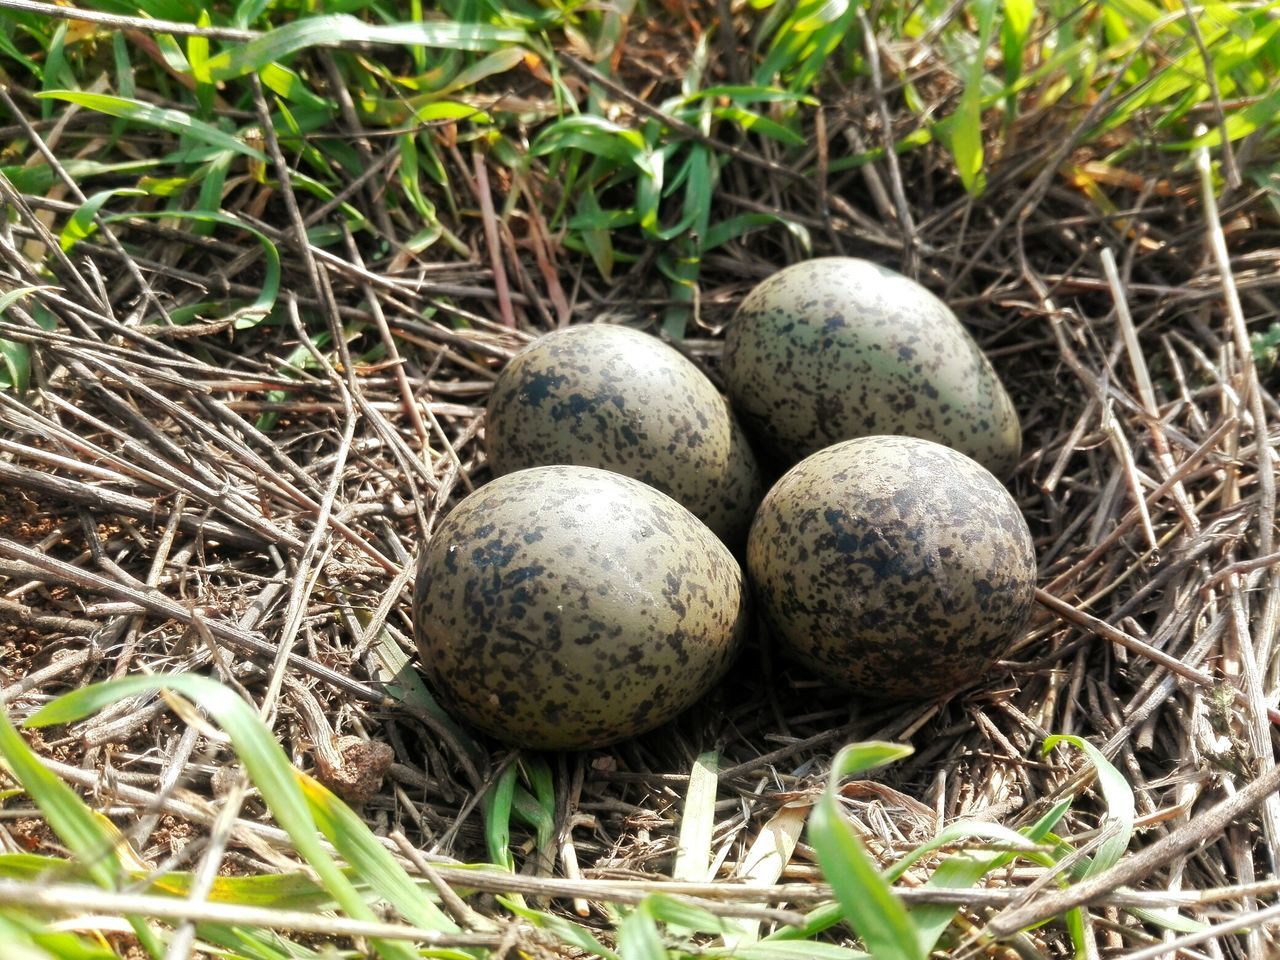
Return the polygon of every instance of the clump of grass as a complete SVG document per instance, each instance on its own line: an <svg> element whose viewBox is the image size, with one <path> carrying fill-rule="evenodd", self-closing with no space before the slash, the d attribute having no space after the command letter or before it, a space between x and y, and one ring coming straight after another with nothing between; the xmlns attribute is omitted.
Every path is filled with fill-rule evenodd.
<svg viewBox="0 0 1280 960"><path fill-rule="evenodd" d="M503 905L527 926L477 914L437 875L416 879L345 803L290 763L267 726L238 694L213 680L197 675L141 676L96 684L61 696L34 713L23 725L35 730L79 721L143 691L160 691L179 716L200 725L205 713L222 728L253 789L287 837L289 850L307 864L312 873L226 879L147 868L122 833L45 767L6 718L0 715L0 755L17 787L8 798L24 795L35 803L71 856L65 858L0 853L0 875L12 884L3 891L4 919L31 956L95 958L114 955L88 940L52 930L50 916L118 906L146 953L160 960L189 932L191 946L233 957L272 957L272 941L297 957L308 953L288 937L302 931L339 937L366 936L378 957L430 957L465 959L503 942L560 943L611 960L720 956L752 960L787 960L801 956L846 960L869 956L897 960L924 960L951 927L959 907L925 902L909 908L896 893L895 881L936 852L978 841L978 846L947 855L933 870L923 889L966 889L1020 857L1041 865L1063 885L1107 870L1124 855L1134 828L1134 798L1125 779L1096 748L1077 737L1051 737L1044 749L1068 742L1085 753L1097 774L1106 802L1101 841L1087 858L1054 832L1072 801L1065 797L1028 828L1017 831L989 822L960 820L885 869L873 860L840 809L840 786L845 779L910 755L911 747L875 742L848 745L836 755L825 790L814 801L807 832L835 899L762 939L745 935L711 903L650 892L631 906L608 907L610 887L602 887L601 898L616 920L615 946L606 946L584 927L508 896ZM493 864L512 871L510 820L515 816L534 826L540 850L551 843L554 779L544 756L529 754L506 766L485 797L486 834ZM847 922L869 954L816 938ZM714 808L715 790L697 789L685 810L689 818ZM1148 912L1147 917L1179 929L1198 928L1186 919ZM1068 916L1068 929L1079 931L1081 909ZM708 852L709 834L687 842ZM245 795L237 789L230 817ZM51 898L46 884L56 884L57 900ZM180 924L186 908L192 923Z"/></svg>

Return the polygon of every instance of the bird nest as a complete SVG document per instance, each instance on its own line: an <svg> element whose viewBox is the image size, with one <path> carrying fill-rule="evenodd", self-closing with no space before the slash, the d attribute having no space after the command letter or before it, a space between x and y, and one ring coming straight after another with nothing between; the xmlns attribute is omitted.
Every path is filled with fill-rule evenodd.
<svg viewBox="0 0 1280 960"><path fill-rule="evenodd" d="M515 830L516 888L598 921L591 902L665 888L732 905L757 836L781 830L820 788L841 745L871 739L914 744L913 756L842 788L843 808L873 854L886 863L965 817L1024 827L1066 796L1076 800L1058 832L1085 856L1107 835L1106 802L1081 754L1041 748L1054 733L1087 738L1133 789L1137 850L1106 872L1061 889L1030 867L1008 868L965 897L970 922L1010 934L1063 911L1078 891L1092 904L1088 935L1104 950L1138 950L1161 935L1120 906L1178 906L1207 921L1248 915L1277 888L1271 854L1280 838L1272 728L1277 691L1276 382L1265 319L1276 316L1272 209L1242 191L1220 212L1192 169L1101 175L1073 147L1069 116L1039 115L1022 142L1054 143L999 158L979 199L963 193L941 155L928 148L836 173L825 166L837 146L883 142L905 123L866 81L832 99L796 169L817 168L819 177L786 176L769 152L738 146L718 200L727 212L764 211L807 229L812 247L777 226L732 240L703 261L680 347L715 379L724 329L744 292L777 267L813 254L861 255L912 275L949 302L990 355L1023 418L1024 456L1009 484L1033 532L1040 566L1037 613L1013 649L981 682L941 701L879 703L850 695L754 643L705 701L662 729L607 749L544 757L555 786L555 843ZM486 860L482 797L519 756L452 724L417 676L409 613L414 555L452 504L486 481L483 404L504 361L536 334L568 323L623 322L660 335L671 289L643 248L606 283L583 256L563 248L548 223L558 184L536 162L512 206L505 168L480 152L446 151L452 176L472 192L445 220L459 247L405 248L412 225L377 212L392 149L365 142L371 176L351 182L344 202L369 210L369 231L352 236L334 205L299 193L270 130L263 130L271 179L246 185L236 212L281 254L281 293L267 321L251 309L269 269L265 244L175 219L117 218L64 254L51 230L80 206L74 178L39 194L7 187L0 229L0 285L33 290L6 305L0 337L30 357L30 382L0 395L0 610L4 699L13 718L88 682L141 673L207 673L252 699L295 762L349 799L379 835L399 834L438 864ZM175 715L169 699L146 693L33 741L49 768L108 808L145 862L175 865L198 855L234 758L226 744ZM713 756L716 788L709 871L672 885L682 812ZM232 826L224 870L275 873L295 857L250 804ZM827 896L811 849L801 839L778 876L749 901L800 911ZM10 849L41 848L50 838L17 820L0 829ZM1267 928L1256 924L1244 940L1223 940L1224 955L1263 957ZM56 135L84 143L111 121L81 113ZM1060 926L1023 933L1026 948L1059 955ZM44 142L31 102L16 94L22 137ZM930 874L926 859L900 883L907 896ZM250 304L238 312L184 309L227 299ZM324 247L307 240L321 226L337 239Z"/></svg>

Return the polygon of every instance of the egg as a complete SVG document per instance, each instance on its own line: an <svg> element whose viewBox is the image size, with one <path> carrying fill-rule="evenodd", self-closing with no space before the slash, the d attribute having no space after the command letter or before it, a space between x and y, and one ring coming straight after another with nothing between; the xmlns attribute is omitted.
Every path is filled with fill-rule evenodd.
<svg viewBox="0 0 1280 960"><path fill-rule="evenodd" d="M442 522L421 553L415 586L415 634L422 666L449 711L495 737L516 745L541 749L577 749L602 746L660 726L700 698L726 670L743 640L748 604L743 572L732 554L711 531L679 503L640 481L593 467L554 465L521 470L495 479L463 499Z"/></svg>
<svg viewBox="0 0 1280 960"><path fill-rule="evenodd" d="M723 371L731 400L749 433L773 456L789 464L834 443L866 435L899 434L932 440L960 450L1002 477L1015 467L1021 451L1021 432L1016 409L987 358L950 309L925 288L905 276L862 259L833 257L814 259L783 268L757 285L741 302L726 336Z"/></svg>
<svg viewBox="0 0 1280 960"><path fill-rule="evenodd" d="M698 367L664 342L634 329L608 324L584 324L549 333L527 346L508 363L493 386L487 408L485 440L490 467L498 475L537 465L568 464L599 467L637 479L677 499L734 549L741 548L763 488L760 472L746 437L726 401Z"/></svg>
<svg viewBox="0 0 1280 960"><path fill-rule="evenodd" d="M873 697L910 698L943 694L975 681L1007 650L1029 619L1037 571L1032 538L1017 504L997 479L981 465L957 451L927 440L898 436L873 436L837 443L799 462L767 493L750 531L746 563L758 606L778 645L821 676Z"/></svg>

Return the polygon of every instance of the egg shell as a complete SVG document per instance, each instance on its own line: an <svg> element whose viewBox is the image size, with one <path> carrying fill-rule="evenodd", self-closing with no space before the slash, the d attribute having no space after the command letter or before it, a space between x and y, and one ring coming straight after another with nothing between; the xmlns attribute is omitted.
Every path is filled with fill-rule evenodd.
<svg viewBox="0 0 1280 960"><path fill-rule="evenodd" d="M726 670L742 642L747 614L745 579L738 562L713 533L678 502L636 480L596 468L559 465L533 468L499 477L468 496L446 517L421 553L415 589L414 622L421 664L448 710L493 736L516 745L542 749L578 749L605 745L659 726L700 698Z"/></svg>
<svg viewBox="0 0 1280 960"><path fill-rule="evenodd" d="M898 434L933 440L962 451L1003 478L1015 468L1021 451L1021 431L1015 407L990 363L950 308L925 288L905 276L863 259L833 257L812 259L784 268L761 282L743 300L727 332L723 370L730 398L749 433L772 455L789 464L836 442L867 435Z"/></svg>
<svg viewBox="0 0 1280 960"><path fill-rule="evenodd" d="M874 697L913 698L942 694L976 681L1009 647L1027 621L1033 601L1036 567L1032 537L1015 501L989 470L955 450L916 437L874 436L839 443L810 456L786 473L765 497L749 534L747 565L757 604L777 643L820 676Z"/></svg>
<svg viewBox="0 0 1280 960"><path fill-rule="evenodd" d="M486 446L491 469L498 475L533 466L559 463L599 467L638 479L681 502L735 550L741 548L764 486L747 438L722 395L698 367L667 344L638 330L607 324L584 324L549 333L527 346L507 364L491 391L486 417Z"/></svg>

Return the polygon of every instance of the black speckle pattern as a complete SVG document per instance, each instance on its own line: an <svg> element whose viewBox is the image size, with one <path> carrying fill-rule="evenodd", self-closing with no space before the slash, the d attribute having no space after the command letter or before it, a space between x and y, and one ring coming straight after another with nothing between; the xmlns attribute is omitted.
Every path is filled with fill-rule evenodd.
<svg viewBox="0 0 1280 960"><path fill-rule="evenodd" d="M875 697L902 698L933 696L972 683L1005 651L1025 625L1031 609L1036 573L1033 543L1025 521L1012 497L989 471L961 453L926 440L897 436L874 436L838 443L807 458L790 470L765 497L750 532L746 561L759 608L779 644L823 677Z"/></svg>
<svg viewBox="0 0 1280 960"><path fill-rule="evenodd" d="M742 642L747 614L747 593L742 569L724 544L679 503L641 482L597 468L548 465L499 477L462 500L441 524L419 558L414 605L415 634L423 668L450 711L507 743L541 749L578 749L605 745L659 726L700 698L726 670Z"/></svg>
<svg viewBox="0 0 1280 960"><path fill-rule="evenodd" d="M948 445L974 458L1000 477L1010 474L1021 452L1021 430L1015 409L991 364L949 308L929 291L905 276L862 259L834 257L813 259L780 270L754 288L742 302L726 337L724 372L731 399L747 430L773 455L792 463L833 443L862 436L892 434L920 437Z"/></svg>
<svg viewBox="0 0 1280 960"><path fill-rule="evenodd" d="M755 509L763 494L761 475L749 445L727 402L698 368L670 346L637 330L604 324L585 324L550 333L529 345L509 362L491 391L486 418L486 443L490 467L498 475L538 465L567 464L599 467L640 480L677 499L735 550L742 548Z"/></svg>

